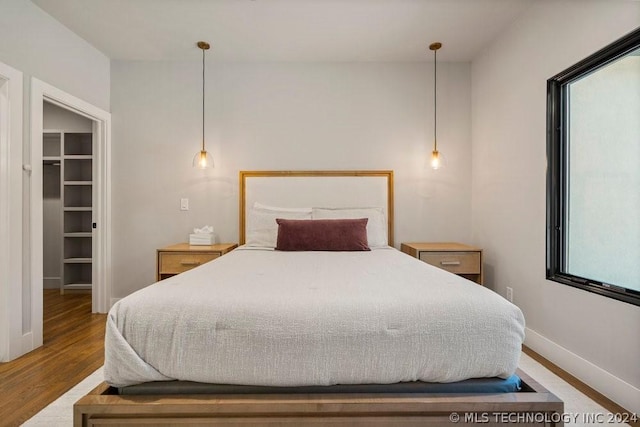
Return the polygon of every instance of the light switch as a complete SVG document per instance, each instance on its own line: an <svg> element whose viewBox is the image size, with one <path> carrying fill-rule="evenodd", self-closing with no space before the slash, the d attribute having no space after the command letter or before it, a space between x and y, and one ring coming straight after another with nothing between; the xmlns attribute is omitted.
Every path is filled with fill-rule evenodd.
<svg viewBox="0 0 640 427"><path fill-rule="evenodd" d="M180 203L180 210L183 211L188 211L189 209L189 199L187 198L181 198Z"/></svg>

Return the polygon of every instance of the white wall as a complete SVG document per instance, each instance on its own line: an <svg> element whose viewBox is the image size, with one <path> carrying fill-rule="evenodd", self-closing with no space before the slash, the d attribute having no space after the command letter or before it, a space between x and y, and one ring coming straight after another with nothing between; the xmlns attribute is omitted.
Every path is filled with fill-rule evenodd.
<svg viewBox="0 0 640 427"><path fill-rule="evenodd" d="M514 301L524 312L528 328L527 344L601 392L634 412L640 412L640 308L557 283L545 280L546 80L632 30L640 24L640 2L563 1L538 1L472 63L472 138L473 142L472 205L473 242L485 248L488 284L504 296L506 285L514 288Z"/></svg>
<svg viewBox="0 0 640 427"><path fill-rule="evenodd" d="M153 282L155 267L155 249L185 240L192 227L212 224L222 241L236 242L238 238L238 170L266 169L394 169L396 181L396 242L442 239L468 241L470 237L470 64L439 64L438 147L447 158L447 167L437 172L427 168L433 141L433 83L432 64L310 63L277 63L218 64L210 61L207 67L207 148L212 152L216 168L207 172L191 168L191 161L199 147L201 135L201 65L196 56L191 63L146 62L112 62L113 163L113 297L122 297ZM190 212L181 212L178 206L180 197L190 198Z"/></svg>
<svg viewBox="0 0 640 427"><path fill-rule="evenodd" d="M110 89L110 59L28 0L0 0L0 60L22 71L25 75L25 86L29 84L28 76L33 76L105 110L109 111Z"/></svg>
<svg viewBox="0 0 640 427"><path fill-rule="evenodd" d="M43 102L43 130L60 130L66 132L91 133L93 132L93 121L85 117L63 108L48 102Z"/></svg>
<svg viewBox="0 0 640 427"><path fill-rule="evenodd" d="M105 110L109 110L110 100L110 59L29 1L23 0L0 0L0 61L9 65L24 73L24 94L23 138L21 146L22 158L17 166L15 158L12 168L21 168L21 163L30 164L30 151L29 112L31 108L29 90L31 77L35 77ZM22 330L26 334L33 328L30 322L31 294L32 285L29 275L30 245L29 215L30 179L28 173L23 173L20 185L22 189L22 221L16 220L11 227L15 229L22 228L23 249L22 266L22 301L10 301L15 306L20 304L23 321ZM40 283L32 286L42 287Z"/></svg>

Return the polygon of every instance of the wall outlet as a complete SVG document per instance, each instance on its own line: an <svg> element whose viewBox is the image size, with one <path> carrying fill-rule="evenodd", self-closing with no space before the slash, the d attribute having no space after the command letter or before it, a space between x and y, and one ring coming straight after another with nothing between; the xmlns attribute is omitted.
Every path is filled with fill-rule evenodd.
<svg viewBox="0 0 640 427"><path fill-rule="evenodd" d="M511 302L513 302L513 288L510 287L506 287L506 299Z"/></svg>
<svg viewBox="0 0 640 427"><path fill-rule="evenodd" d="M180 203L180 210L183 211L188 211L189 209L189 199L187 198L181 198Z"/></svg>

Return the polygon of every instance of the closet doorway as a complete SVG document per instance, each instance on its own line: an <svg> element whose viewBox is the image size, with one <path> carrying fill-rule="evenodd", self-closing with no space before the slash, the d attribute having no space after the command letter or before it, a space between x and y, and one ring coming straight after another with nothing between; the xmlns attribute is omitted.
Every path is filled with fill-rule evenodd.
<svg viewBox="0 0 640 427"><path fill-rule="evenodd" d="M42 141L43 175L43 289L57 289L63 295L67 292L91 293L93 278L93 212L92 201L94 197L93 171L93 122L85 117L43 100L43 136Z"/></svg>
<svg viewBox="0 0 640 427"><path fill-rule="evenodd" d="M49 104L87 119L91 125L91 142L86 145L87 132L68 132L71 143L68 159L78 161L70 175L65 176L65 142L61 140L59 153L61 166L47 166L60 168L60 186L61 223L62 231L60 251L62 260L58 274L46 277L59 277L59 286L72 285L69 289L91 287L92 313L106 313L111 305L110 276L111 254L111 236L110 151L111 117L109 113L89 103L35 78L31 78L30 114L31 118L30 135L30 165L24 165L29 174L29 237L26 251L29 259L29 276L21 305L25 308L23 329L30 331L30 342L24 345L23 354L41 346L43 342L44 253L45 249L44 219L45 191L43 187L45 173L56 176L56 172L45 172L45 161L55 163L57 156L44 156L46 140L58 132L63 140L68 134L62 129L45 129L45 105ZM76 212L78 217L91 215L91 229L86 229L88 222L81 218L70 219L67 225L64 216L65 212ZM69 233L70 243L65 245L65 233ZM47 280L47 286L51 286L51 280ZM89 155L88 144L92 148ZM75 266L67 269L67 264Z"/></svg>

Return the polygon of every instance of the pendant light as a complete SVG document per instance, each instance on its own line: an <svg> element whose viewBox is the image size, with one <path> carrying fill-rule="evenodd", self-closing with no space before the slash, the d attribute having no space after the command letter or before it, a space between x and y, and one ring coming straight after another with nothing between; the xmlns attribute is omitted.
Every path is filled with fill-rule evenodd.
<svg viewBox="0 0 640 427"><path fill-rule="evenodd" d="M429 47L434 53L434 145L432 153L431 162L431 166L434 170L438 170L442 165L442 158L437 148L437 50L442 47L442 43L438 42L431 43Z"/></svg>
<svg viewBox="0 0 640 427"><path fill-rule="evenodd" d="M205 150L205 51L209 49L210 47L209 43L200 40L197 45L202 51L202 145L200 150L195 155L193 161L193 167L197 167L201 169L213 168L213 160L210 154Z"/></svg>

